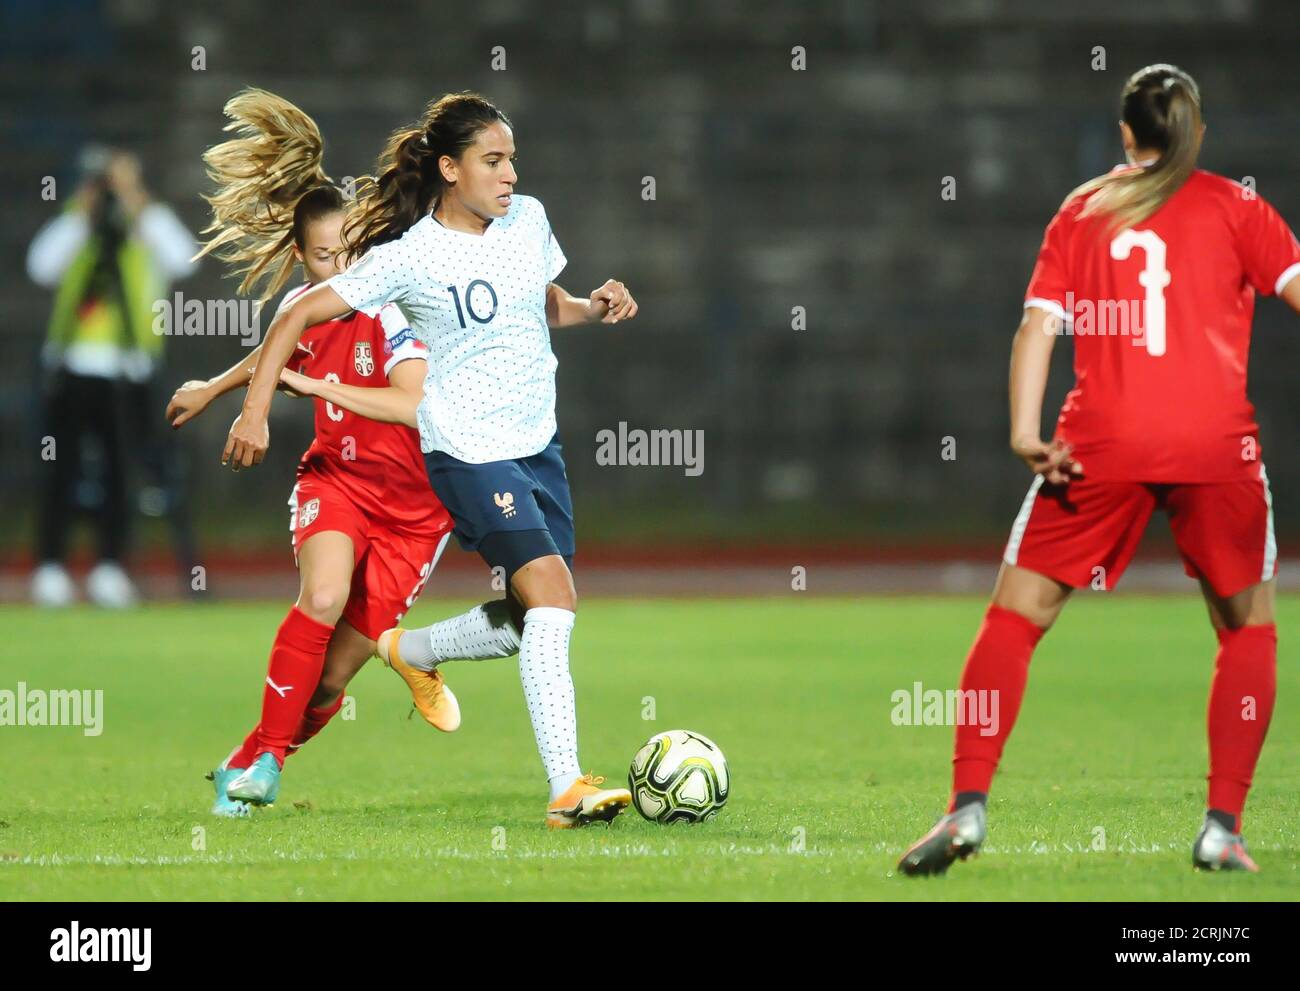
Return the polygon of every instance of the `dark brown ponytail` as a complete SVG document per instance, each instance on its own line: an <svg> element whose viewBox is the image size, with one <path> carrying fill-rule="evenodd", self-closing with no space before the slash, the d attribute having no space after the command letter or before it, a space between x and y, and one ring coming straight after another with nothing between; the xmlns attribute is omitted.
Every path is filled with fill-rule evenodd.
<svg viewBox="0 0 1300 991"><path fill-rule="evenodd" d="M359 182L356 202L344 227L344 240L353 259L375 246L397 239L434 208L445 184L438 164L443 155L458 159L484 129L498 122L511 126L508 118L490 102L473 92L446 95L428 105L419 124L393 132L376 165L377 177L365 177Z"/></svg>

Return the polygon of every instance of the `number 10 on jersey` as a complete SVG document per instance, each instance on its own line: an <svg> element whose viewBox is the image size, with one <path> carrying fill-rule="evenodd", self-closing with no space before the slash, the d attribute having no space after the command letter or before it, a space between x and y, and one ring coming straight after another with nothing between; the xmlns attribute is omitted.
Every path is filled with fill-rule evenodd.
<svg viewBox="0 0 1300 991"><path fill-rule="evenodd" d="M467 311L469 317L479 324L485 324L491 321L496 314L498 307L498 299L494 289L491 284L481 279L475 279L468 284L465 291L463 308L459 289L454 285L447 285L447 289L451 294L455 305L460 327L464 330L467 326L465 316ZM490 297L491 307L486 316L481 316L475 307L475 287L483 287Z"/></svg>

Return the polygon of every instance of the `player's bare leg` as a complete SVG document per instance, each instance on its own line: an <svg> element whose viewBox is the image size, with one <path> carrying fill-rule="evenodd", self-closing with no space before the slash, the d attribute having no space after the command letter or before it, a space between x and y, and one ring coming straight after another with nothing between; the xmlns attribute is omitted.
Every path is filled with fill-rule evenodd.
<svg viewBox="0 0 1300 991"><path fill-rule="evenodd" d="M1045 631L1053 625L1068 600L1072 587L1026 568L1003 563L999 571L991 601L992 605L1015 612Z"/></svg>
<svg viewBox="0 0 1300 991"><path fill-rule="evenodd" d="M1235 629L1250 625L1266 625L1275 623L1275 580L1271 579L1252 586L1230 597L1219 597L1203 579L1201 585L1211 623L1216 630Z"/></svg>
<svg viewBox="0 0 1300 991"><path fill-rule="evenodd" d="M1258 871L1241 835L1241 813L1272 715L1276 686L1275 581L1262 582L1229 597L1220 596L1202 579L1202 590L1219 643L1207 714L1210 759L1209 786L1206 819L1193 845L1193 865L1199 869Z"/></svg>
<svg viewBox="0 0 1300 991"><path fill-rule="evenodd" d="M953 786L948 811L929 832L914 843L901 858L897 868L906 875L942 874L956 859L964 859L977 852L987 835L986 810L988 788L1019 711L1032 652L1042 634L1055 622L1070 595L1071 587L1028 569L1004 563L1000 570L988 612L968 656L959 687L963 691L997 692L999 724L992 736L983 735L984 727L963 724L956 727Z"/></svg>
<svg viewBox="0 0 1300 991"><path fill-rule="evenodd" d="M309 702L309 708L327 708L333 705L344 693L348 684L376 652L376 642L358 631L346 620L339 621L327 652L321 678Z"/></svg>

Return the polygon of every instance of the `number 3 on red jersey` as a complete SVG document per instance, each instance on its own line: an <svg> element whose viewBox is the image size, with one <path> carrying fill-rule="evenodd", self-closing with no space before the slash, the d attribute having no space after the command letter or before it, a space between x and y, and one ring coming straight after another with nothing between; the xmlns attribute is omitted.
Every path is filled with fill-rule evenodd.
<svg viewBox="0 0 1300 991"><path fill-rule="evenodd" d="M1143 336L1148 353L1155 357L1164 356L1166 349L1166 314L1164 289L1172 280L1166 265L1167 251L1165 242L1153 231L1127 229L1110 242L1110 258L1121 261L1128 259L1133 248L1142 248L1146 262L1138 280L1146 290L1143 323Z"/></svg>
<svg viewBox="0 0 1300 991"><path fill-rule="evenodd" d="M325 405L327 415L330 420L336 422L342 422L345 412L327 401ZM324 376L324 380L331 383L341 383L340 376L334 372L329 372Z"/></svg>

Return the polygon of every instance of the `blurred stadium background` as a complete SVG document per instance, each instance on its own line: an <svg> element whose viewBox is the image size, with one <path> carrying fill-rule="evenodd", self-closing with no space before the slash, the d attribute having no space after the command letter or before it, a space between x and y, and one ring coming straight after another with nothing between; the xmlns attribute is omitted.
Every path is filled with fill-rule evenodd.
<svg viewBox="0 0 1300 991"><path fill-rule="evenodd" d="M643 313L631 327L557 332L561 430L577 505L582 587L627 592L788 591L793 566L808 567L808 590L984 589L1029 478L1006 451L1005 387L1009 341L1043 227L1068 189L1120 160L1115 107L1124 77L1147 62L1175 61L1201 81L1209 129L1202 165L1235 178L1249 176L1293 225L1300 225L1300 158L1296 156L1297 26L1292 5L1276 0L1099 0L1083 5L961 0L814 2L643 0L535 5L524 0L178 4L152 0L2 0L3 158L0 373L0 599L25 598L39 460L38 360L52 297L28 281L23 261L30 239L72 188L77 151L90 141L123 145L142 156L147 186L196 232L206 224L201 151L221 137L223 101L250 83L287 96L316 118L326 138L326 167L334 177L367 173L386 135L445 90L480 89L515 119L522 191L543 199L570 263L560 281L582 294L614 274L636 291ZM215 595L292 590L284 504L312 422L304 404L277 399L267 463L237 476L219 469L218 454L238 404L230 397L178 436L174 454ZM1294 317L1270 300L1258 308L1251 373L1284 557L1300 522L1300 393L1294 385L1300 342ZM628 426L704 430L705 469L597 466L596 432ZM169 338L156 412L181 380L215 374L241 353L231 337ZM138 512L133 568L151 595L175 594L168 530L158 517ZM177 288L191 298L230 299L235 286L212 260ZM483 567L456 551L435 595L482 583ZM1191 588L1168 564L1134 571L1128 585ZM1070 381L1068 338L1059 349L1048 405L1054 410ZM1146 562L1173 561L1163 526L1150 533ZM43 177L58 179L60 202L40 198ZM793 46L806 47L807 70L791 69ZM792 330L792 308L806 307L807 329ZM491 69L494 45L505 48L506 70ZM956 178L956 200L940 197L946 176ZM945 437L956 439L956 460L941 457ZM656 181L655 200L642 199L645 176Z"/></svg>

